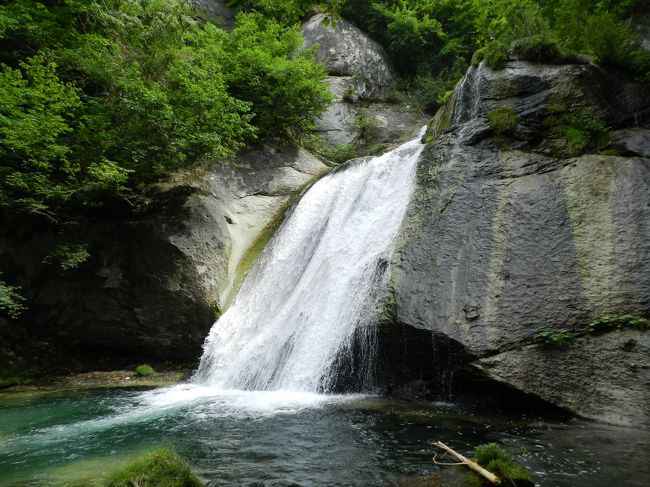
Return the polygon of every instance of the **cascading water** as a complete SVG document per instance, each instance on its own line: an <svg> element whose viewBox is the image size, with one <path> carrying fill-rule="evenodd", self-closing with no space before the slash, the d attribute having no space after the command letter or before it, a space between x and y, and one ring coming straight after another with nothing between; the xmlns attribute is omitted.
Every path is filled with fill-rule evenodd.
<svg viewBox="0 0 650 487"><path fill-rule="evenodd" d="M416 163L423 146L420 141L424 133L424 127L417 138L381 156L354 161L335 170L312 186L301 199L289 217L280 228L248 275L232 305L212 328L204 346L204 353L193 381L226 389L269 390L287 390L313 392L329 392L335 387L337 370L342 363L355 367L357 375L369 377L372 362L373 334L371 325L376 312L377 297L385 280L394 238L402 220L413 188ZM361 356L350 357L353 348L362 349Z"/></svg>

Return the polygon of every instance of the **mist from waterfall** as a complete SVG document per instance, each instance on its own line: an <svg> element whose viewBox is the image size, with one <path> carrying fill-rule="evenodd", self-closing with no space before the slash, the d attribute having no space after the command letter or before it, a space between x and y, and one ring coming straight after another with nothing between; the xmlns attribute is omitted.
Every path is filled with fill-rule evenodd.
<svg viewBox="0 0 650 487"><path fill-rule="evenodd" d="M422 149L423 128L418 137L381 156L355 160L336 169L313 185L303 196L267 246L258 261L250 271L232 305L213 326L206 340L200 365L194 377L195 382L227 389L260 390L286 390L310 392L330 392L338 387L337 382L343 373L353 376L356 390L370 387L373 377L376 322L379 298L385 287L394 239L399 228L413 190L417 160Z"/></svg>

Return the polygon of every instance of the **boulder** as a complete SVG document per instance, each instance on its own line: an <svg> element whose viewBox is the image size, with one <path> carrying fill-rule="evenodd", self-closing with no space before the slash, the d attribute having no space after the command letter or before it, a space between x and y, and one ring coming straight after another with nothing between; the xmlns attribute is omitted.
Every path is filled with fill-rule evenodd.
<svg viewBox="0 0 650 487"><path fill-rule="evenodd" d="M318 44L315 54L316 61L323 65L329 75L334 76L353 77L355 82L350 85L355 97L367 99L380 99L385 96L391 85L395 75L390 59L381 47L364 33L349 22L344 19L329 22L324 14L317 14L306 22L302 28L307 48Z"/></svg>
<svg viewBox="0 0 650 487"><path fill-rule="evenodd" d="M323 65L328 74L327 83L334 97L334 101L327 111L315 121L316 128L328 142L335 145L350 144L376 144L390 138L390 142L401 141L405 133L409 134L423 124L418 121L404 129L397 129L396 137L392 137L395 131L384 131L383 137L371 137L361 129L360 117L367 117L368 107L373 106L373 114L377 114L373 127L389 127L390 119L397 117L403 120L417 118L418 114L409 107L399 106L392 106L383 113L378 113L385 104L375 107L373 103L384 99L391 88L396 75L390 59L381 47L356 27L344 19L330 20L323 14L317 14L302 25L306 47L318 46L315 52L316 61ZM395 114L399 111L406 115Z"/></svg>
<svg viewBox="0 0 650 487"><path fill-rule="evenodd" d="M227 2L223 0L191 0L190 4L198 10L201 15L205 15L211 18L211 20L216 20L217 25L221 25L228 30L232 30L234 28L235 20L235 13L233 9L229 8L226 4Z"/></svg>

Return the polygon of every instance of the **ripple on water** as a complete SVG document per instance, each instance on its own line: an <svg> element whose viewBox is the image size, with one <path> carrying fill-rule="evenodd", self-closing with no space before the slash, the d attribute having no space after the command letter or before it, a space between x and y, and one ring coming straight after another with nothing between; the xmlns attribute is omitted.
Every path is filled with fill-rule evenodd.
<svg viewBox="0 0 650 487"><path fill-rule="evenodd" d="M27 400L0 402L0 485L9 485L20 480L33 481L40 485L56 484L88 471L98 478L131 454L161 443L175 447L210 485L340 485L367 486L391 484L437 471L445 480L453 473L439 469L430 462L438 439L469 455L475 444L496 441L532 471L540 485L575 487L646 486L650 477L650 466L634 459L650 457L650 435L646 432L579 421L558 422L486 415L450 404L412 403L367 396L333 396L285 391L227 391L195 385L183 385L143 392L125 391L99 391L35 397Z"/></svg>

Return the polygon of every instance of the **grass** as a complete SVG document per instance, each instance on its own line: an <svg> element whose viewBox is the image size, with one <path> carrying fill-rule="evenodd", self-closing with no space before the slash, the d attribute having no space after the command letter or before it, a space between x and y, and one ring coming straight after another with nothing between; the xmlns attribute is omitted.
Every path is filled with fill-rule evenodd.
<svg viewBox="0 0 650 487"><path fill-rule="evenodd" d="M477 66L481 61L485 61L487 66L495 70L500 70L505 68L509 59L508 49L506 45L500 41L495 40L490 42L485 46L475 52L472 61L472 66Z"/></svg>
<svg viewBox="0 0 650 487"><path fill-rule="evenodd" d="M477 463L496 475L502 480L502 485L506 486L527 487L533 487L534 483L526 470L515 462L495 443L491 443L478 446L475 451L475 460ZM490 485L485 479L472 472L468 476L468 485L472 487L480 487Z"/></svg>
<svg viewBox="0 0 650 487"><path fill-rule="evenodd" d="M517 123L517 115L511 108L503 106L490 111L488 115L488 123L497 135L501 135L509 132L513 130Z"/></svg>
<svg viewBox="0 0 650 487"><path fill-rule="evenodd" d="M162 448L146 454L138 458L124 467L110 474L105 483L105 487L203 487L203 483L193 474L188 464L170 449Z"/></svg>
<svg viewBox="0 0 650 487"><path fill-rule="evenodd" d="M511 47L511 51L514 56L519 59L528 60L538 62L557 62L562 60L563 56L560 48L557 42L544 36L537 35L527 37L518 39L512 42Z"/></svg>
<svg viewBox="0 0 650 487"><path fill-rule="evenodd" d="M589 109L579 104L572 104L554 103L548 106L549 114L545 122L551 132L565 139L569 155L573 157L592 151L598 151L607 145L608 135L608 130L594 113Z"/></svg>
<svg viewBox="0 0 650 487"><path fill-rule="evenodd" d="M136 367L135 370L138 375L143 377L147 377L152 376L155 372L155 370L149 365L147 364L143 364Z"/></svg>

